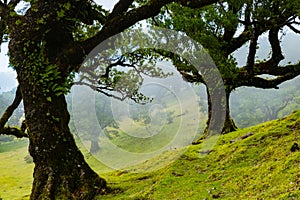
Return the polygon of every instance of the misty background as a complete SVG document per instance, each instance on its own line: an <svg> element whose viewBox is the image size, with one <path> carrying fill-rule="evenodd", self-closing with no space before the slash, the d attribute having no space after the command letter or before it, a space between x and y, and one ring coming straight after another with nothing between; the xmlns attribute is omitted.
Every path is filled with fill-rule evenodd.
<svg viewBox="0 0 300 200"><path fill-rule="evenodd" d="M245 127L259 123L289 114L293 110L300 109L299 93L300 81L299 75L297 78L286 82L280 85L280 89L262 89L245 87L241 87L232 92L230 101L231 115L239 127ZM13 69L9 65L9 59L7 55L8 49L8 44L6 43L1 45L0 62L0 100L4 98L6 99L6 104L4 101L0 101L0 115L3 111L9 104L7 102L12 101L15 88L17 87L16 74ZM280 63L283 65L289 63L295 63L300 61L300 37L288 30L283 30L281 43L283 52L285 59ZM260 37L258 46L259 46L257 53L257 60L263 60L268 58L271 50L267 35ZM245 65L247 58L249 45L245 45L233 54L239 66ZM204 86L195 87L196 92L200 97L203 114L206 112L206 94ZM95 2L104 3L104 8L111 9L116 2L116 0L111 1L99 0ZM280 111L277 109L283 107ZM170 62L169 65L173 65ZM16 123L19 120L15 120Z"/></svg>

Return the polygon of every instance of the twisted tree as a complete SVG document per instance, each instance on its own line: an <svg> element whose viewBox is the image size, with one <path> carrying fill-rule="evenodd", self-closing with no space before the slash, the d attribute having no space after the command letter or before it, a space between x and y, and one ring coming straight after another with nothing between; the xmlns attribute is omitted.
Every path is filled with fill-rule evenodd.
<svg viewBox="0 0 300 200"><path fill-rule="evenodd" d="M226 93L226 118L223 130L223 133L227 133L236 129L236 126L230 116L229 102L230 94L233 90L239 87L244 86L254 87L266 89L271 88L278 88L279 84L297 77L300 73L300 63L282 65L281 62L284 58L284 53L280 44L286 29L300 35L299 25L300 25L299 15L300 11L300 5L299 1L266 0L231 0L229 1L222 1L204 8L188 8L176 3L166 6L159 16L152 17L151 24L183 32L198 42L206 48L214 60L220 72L224 82ZM171 59L173 63L184 77L190 82L205 83L201 74L185 60L174 54L164 52L161 54ZM269 58L259 61L256 57L258 48L263 48L258 44L259 37L267 35L271 48ZM245 66L239 67L232 54L245 45L249 46L248 55L245 55L247 62ZM208 96L209 122L211 114L211 102L209 92L207 89Z"/></svg>

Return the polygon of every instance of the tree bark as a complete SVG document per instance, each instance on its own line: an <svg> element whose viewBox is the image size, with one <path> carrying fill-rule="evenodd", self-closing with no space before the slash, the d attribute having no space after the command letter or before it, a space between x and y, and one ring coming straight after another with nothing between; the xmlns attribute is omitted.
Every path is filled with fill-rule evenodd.
<svg viewBox="0 0 300 200"><path fill-rule="evenodd" d="M31 196L30 199L80 199L84 200L91 199L105 189L106 185L105 180L99 177L88 165L85 161L83 156L76 146L75 141L69 129L68 124L70 119L64 95L57 96L51 94L51 103L42 92L41 88L37 87L36 88L28 87L30 85L20 76L18 76L21 87L25 110L25 114L29 137L30 142L29 147L30 154L33 158L35 165L33 177L34 177Z"/></svg>
<svg viewBox="0 0 300 200"><path fill-rule="evenodd" d="M223 133L221 134L228 133L223 131L226 129L226 125L228 125L227 120L230 119L230 123L231 123L235 126L233 121L230 116L229 103L229 93L228 95L226 91L226 95L221 93L220 89L211 87L210 85L210 90L206 84L207 99L208 105L208 118L207 120L205 129L201 137L193 142L193 144L198 144L202 142L202 140L213 135Z"/></svg>
<svg viewBox="0 0 300 200"><path fill-rule="evenodd" d="M230 97L231 91L226 91L226 112L224 125L222 130L222 134L224 134L237 130L237 127L234 122L230 115Z"/></svg>
<svg viewBox="0 0 300 200"><path fill-rule="evenodd" d="M230 115L230 104L229 106L230 94L231 92L226 91L226 105L224 105L225 107L225 118L223 127L221 133L224 134L237 130L237 127L234 122ZM213 117L212 104L213 101L209 90L207 89L206 88L207 93L208 111L208 117L205 130L204 131L203 136L204 138L208 136L208 133L209 127L212 122L213 118L215 118L216 118L215 116ZM197 143L199 142L194 142ZM201 138L200 139L201 141Z"/></svg>

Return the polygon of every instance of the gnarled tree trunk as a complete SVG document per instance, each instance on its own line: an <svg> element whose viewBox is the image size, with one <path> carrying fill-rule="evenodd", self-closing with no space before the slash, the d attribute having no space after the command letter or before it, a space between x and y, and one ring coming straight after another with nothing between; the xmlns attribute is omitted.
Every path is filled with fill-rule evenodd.
<svg viewBox="0 0 300 200"><path fill-rule="evenodd" d="M105 189L106 182L95 173L86 163L82 154L78 149L68 127L69 119L69 115L65 99L63 95L57 96L52 94L50 102L38 88L31 88L23 79L23 77L19 76L25 109L26 121L28 129L30 142L29 151L35 164L34 173L34 180L32 190L31 199L91 199L97 194Z"/></svg>
<svg viewBox="0 0 300 200"><path fill-rule="evenodd" d="M70 64L63 62L58 59L62 49L69 45L73 42L72 36L68 29L55 18L55 10L49 10L53 5L40 2L36 5L39 9L32 9L28 11L25 16L14 22L12 21L10 32L11 39L9 44L10 56L10 61L16 70L24 104L26 123L29 139L29 151L35 164L32 191L30 199L34 200L57 199L79 199L86 200L93 199L95 195L100 193L106 186L105 180L99 177L87 164L82 154L77 147L73 136L70 132L68 125L70 119L64 94L66 93L70 74L69 70Z"/></svg>

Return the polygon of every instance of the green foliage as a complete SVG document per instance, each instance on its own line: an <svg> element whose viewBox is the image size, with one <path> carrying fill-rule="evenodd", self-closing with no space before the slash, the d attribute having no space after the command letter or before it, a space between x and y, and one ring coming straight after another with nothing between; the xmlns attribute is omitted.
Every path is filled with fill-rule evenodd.
<svg viewBox="0 0 300 200"><path fill-rule="evenodd" d="M186 33L190 37L195 40L205 48L213 59L218 67L221 73L223 78L233 78L238 70L236 67L236 63L234 58L230 56L228 57L224 51L223 53L224 48L222 47L226 46L226 41L222 41L222 36L225 28L236 28L238 21L237 14L233 14L231 11L225 12L224 8L220 5L215 5L209 6L204 9L192 9L187 7L183 7L177 4L171 4L168 8L168 13L164 15L157 16L154 20L159 25L163 27L168 28ZM175 63L176 68L178 63Z"/></svg>
<svg viewBox="0 0 300 200"><path fill-rule="evenodd" d="M51 97L47 95L54 94L58 96L65 94L66 94L70 91L71 87L71 84L73 80L74 74L70 74L66 80L62 82L63 77L62 77L61 73L58 69L56 65L47 65L43 73L39 73L39 78L40 76L39 82L44 89L44 93L47 97L49 101L51 101Z"/></svg>
<svg viewBox="0 0 300 200"><path fill-rule="evenodd" d="M96 35L98 33L102 26L102 24L98 22L94 22L94 24L92 25L79 24L77 25L77 29L78 30L74 31L73 35L76 41L82 41L86 39Z"/></svg>
<svg viewBox="0 0 300 200"><path fill-rule="evenodd" d="M79 84L88 86L94 90L109 96L123 101L127 99L143 104L151 102L151 98L144 95L140 90L143 83L146 78L166 78L173 74L172 73L164 72L162 68L159 67L155 64L160 60L161 56L149 49L137 49L146 37L147 36L138 31L128 31L119 36L122 38L117 38L120 42L113 41L112 44L108 42L111 47L106 50L91 58L88 58L82 66L78 79ZM132 42L137 44L137 48L130 47L132 37L139 39ZM139 34L137 36L133 34Z"/></svg>

